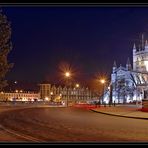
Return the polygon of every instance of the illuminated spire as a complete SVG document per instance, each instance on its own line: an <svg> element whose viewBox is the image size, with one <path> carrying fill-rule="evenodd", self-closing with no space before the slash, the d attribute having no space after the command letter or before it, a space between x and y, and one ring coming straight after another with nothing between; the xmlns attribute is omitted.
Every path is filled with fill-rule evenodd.
<svg viewBox="0 0 148 148"><path fill-rule="evenodd" d="M128 57L126 65L127 70L130 70L131 69L131 65L129 57Z"/></svg>
<svg viewBox="0 0 148 148"><path fill-rule="evenodd" d="M133 49L136 49L136 46L134 42Z"/></svg>
<svg viewBox="0 0 148 148"><path fill-rule="evenodd" d="M128 64L130 64L130 60L128 56L127 63Z"/></svg>
<svg viewBox="0 0 148 148"><path fill-rule="evenodd" d="M116 62L117 61L114 61L113 66L113 67L117 67Z"/></svg>
<svg viewBox="0 0 148 148"><path fill-rule="evenodd" d="M117 68L116 61L114 61L113 66L113 70L112 68L114 74L114 72L115 72Z"/></svg>
<svg viewBox="0 0 148 148"><path fill-rule="evenodd" d="M148 41L146 39L145 44L145 50L148 50Z"/></svg>
<svg viewBox="0 0 148 148"><path fill-rule="evenodd" d="M133 52L134 54L137 50L136 51L136 46L134 42L133 48Z"/></svg>
<svg viewBox="0 0 148 148"><path fill-rule="evenodd" d="M144 50L144 34L142 34L142 50Z"/></svg>

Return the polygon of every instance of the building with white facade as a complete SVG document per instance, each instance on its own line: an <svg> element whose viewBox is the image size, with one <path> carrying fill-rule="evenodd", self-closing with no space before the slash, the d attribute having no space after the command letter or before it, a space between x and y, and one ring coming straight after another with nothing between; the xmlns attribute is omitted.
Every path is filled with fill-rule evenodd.
<svg viewBox="0 0 148 148"><path fill-rule="evenodd" d="M143 36L142 34L142 38L141 43L138 48L135 43L133 47L133 69L132 66L130 63L130 60L128 59L125 67L121 66L121 64L118 68L115 61L112 69L111 80L111 81L108 88L106 89L101 100L106 103L125 103L142 101L142 99L148 99L148 44L147 40L145 41Z"/></svg>
<svg viewBox="0 0 148 148"><path fill-rule="evenodd" d="M40 99L40 94L38 91L38 93L30 91L25 91L19 90L21 91L17 90L16 91L8 92L0 92L0 101L36 101Z"/></svg>

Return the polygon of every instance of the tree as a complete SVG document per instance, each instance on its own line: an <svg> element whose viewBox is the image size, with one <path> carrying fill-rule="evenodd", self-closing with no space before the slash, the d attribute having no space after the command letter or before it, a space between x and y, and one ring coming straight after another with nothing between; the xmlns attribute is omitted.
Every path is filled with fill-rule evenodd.
<svg viewBox="0 0 148 148"><path fill-rule="evenodd" d="M10 38L11 40L11 29L10 22L8 22L7 18L3 13L2 15L2 10L0 10L0 92L6 85L7 87L7 80L5 80L5 77L8 72L13 66L13 64L12 63L8 63L8 60L7 59L8 55L12 48L12 44Z"/></svg>

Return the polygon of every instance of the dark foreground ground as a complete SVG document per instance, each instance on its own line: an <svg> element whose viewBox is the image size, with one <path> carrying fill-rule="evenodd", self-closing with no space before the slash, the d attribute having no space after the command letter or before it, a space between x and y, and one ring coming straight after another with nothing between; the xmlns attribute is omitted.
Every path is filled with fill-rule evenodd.
<svg viewBox="0 0 148 148"><path fill-rule="evenodd" d="M1 112L0 115L0 141L12 142L57 142L115 142L148 142L148 120L133 119L120 117L116 117L93 112L89 110L71 107L67 108L45 107L24 108L19 107L15 110L9 110L2 113L2 107L0 107Z"/></svg>

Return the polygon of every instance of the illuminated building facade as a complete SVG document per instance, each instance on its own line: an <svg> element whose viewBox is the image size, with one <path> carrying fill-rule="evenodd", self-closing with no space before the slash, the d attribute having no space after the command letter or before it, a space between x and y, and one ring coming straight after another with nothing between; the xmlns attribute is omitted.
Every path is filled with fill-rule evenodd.
<svg viewBox="0 0 148 148"><path fill-rule="evenodd" d="M133 50L133 69L129 59L127 60L126 67L121 66L121 64L118 68L115 61L112 70L110 86L105 90L102 101L108 103L113 103L113 102L117 103L121 103L138 102L143 100L141 99L148 99L148 44L147 39L145 42L142 34L142 38L141 43L138 48L137 48L135 44L134 43Z"/></svg>
<svg viewBox="0 0 148 148"><path fill-rule="evenodd" d="M17 90L16 91L10 92L0 92L0 101L36 101L40 99L40 94L35 92L25 91L19 90L21 91Z"/></svg>
<svg viewBox="0 0 148 148"><path fill-rule="evenodd" d="M50 88L51 90L51 84L45 83L43 84L39 84L40 88L40 98L44 99L42 100L47 100L48 101L51 97Z"/></svg>
<svg viewBox="0 0 148 148"><path fill-rule="evenodd" d="M41 83L43 84L39 84L40 88L39 91L30 91L18 90L20 89L13 91L6 91L0 92L0 101L48 101L59 102L64 101L68 99L68 102L84 102L92 100L96 100L97 98L96 94L91 91L87 88L82 87L65 87L57 86L46 83Z"/></svg>
<svg viewBox="0 0 148 148"><path fill-rule="evenodd" d="M69 102L80 102L78 101L83 102L83 101L85 102L91 100L95 100L97 99L97 95L87 88L82 87L76 88L78 87L67 87L57 86L49 84L40 84L40 89L41 99L49 101L63 101L67 99L68 99Z"/></svg>

